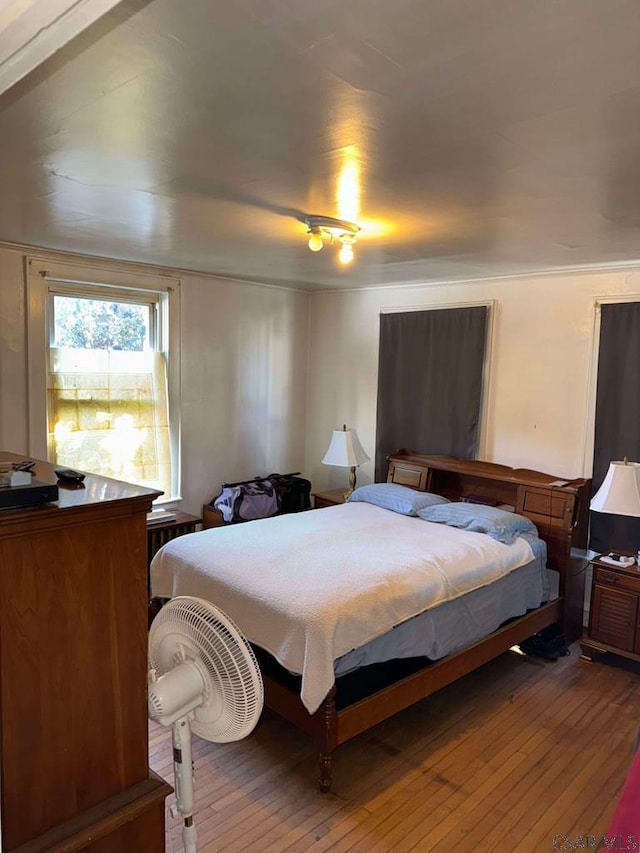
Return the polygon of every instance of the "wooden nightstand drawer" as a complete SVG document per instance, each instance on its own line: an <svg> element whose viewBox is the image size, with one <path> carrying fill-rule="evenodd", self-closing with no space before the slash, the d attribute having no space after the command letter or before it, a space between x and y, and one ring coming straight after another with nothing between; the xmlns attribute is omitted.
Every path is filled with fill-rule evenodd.
<svg viewBox="0 0 640 853"><path fill-rule="evenodd" d="M595 640L623 651L633 652L635 647L638 606L638 598L633 594L615 589L595 586L593 603L593 617L591 627L590 636Z"/></svg>
<svg viewBox="0 0 640 853"><path fill-rule="evenodd" d="M338 505L344 503L344 496L347 489L344 488L312 493L314 504L314 508L321 508Z"/></svg>
<svg viewBox="0 0 640 853"><path fill-rule="evenodd" d="M596 584L601 584L607 587L615 587L619 589L624 589L640 595L640 575L635 577L615 571L611 571L607 569L596 567L594 580Z"/></svg>

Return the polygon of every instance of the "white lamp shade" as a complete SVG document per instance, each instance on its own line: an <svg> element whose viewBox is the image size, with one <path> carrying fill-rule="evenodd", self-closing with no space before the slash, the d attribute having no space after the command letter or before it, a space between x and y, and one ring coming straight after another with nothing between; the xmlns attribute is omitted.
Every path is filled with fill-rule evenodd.
<svg viewBox="0 0 640 853"><path fill-rule="evenodd" d="M356 433L355 429L344 429L342 430L334 430L332 436L329 446L322 461L323 464L344 467L357 467L370 459L362 447Z"/></svg>
<svg viewBox="0 0 640 853"><path fill-rule="evenodd" d="M631 462L615 461L610 463L609 469L601 486L592 499L590 505L590 509L598 512L628 516L640 516L640 464Z"/></svg>

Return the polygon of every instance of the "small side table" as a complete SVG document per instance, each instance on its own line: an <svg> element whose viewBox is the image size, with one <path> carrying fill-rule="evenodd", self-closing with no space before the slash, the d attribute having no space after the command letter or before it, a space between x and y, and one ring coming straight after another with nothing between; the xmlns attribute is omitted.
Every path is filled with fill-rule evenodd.
<svg viewBox="0 0 640 853"><path fill-rule="evenodd" d="M591 561L593 570L588 632L581 642L582 658L591 661L595 653L610 652L640 662L640 567L634 564L627 567L602 562L599 556Z"/></svg>
<svg viewBox="0 0 640 853"><path fill-rule="evenodd" d="M312 494L314 501L314 508L322 508L341 504L345 502L344 497L345 494L348 490L346 486L345 488L314 492Z"/></svg>

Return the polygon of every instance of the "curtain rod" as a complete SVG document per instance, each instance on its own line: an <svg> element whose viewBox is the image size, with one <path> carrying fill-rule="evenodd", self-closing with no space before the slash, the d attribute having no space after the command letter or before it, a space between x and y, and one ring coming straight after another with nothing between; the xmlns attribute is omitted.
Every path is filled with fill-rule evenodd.
<svg viewBox="0 0 640 853"><path fill-rule="evenodd" d="M174 288L168 285L156 285L152 288L139 285L114 284L98 281L91 281L62 278L51 276L45 271L40 271L38 274L47 282L72 285L81 285L116 289L123 290L123 289L140 291L145 290L160 292L173 292Z"/></svg>

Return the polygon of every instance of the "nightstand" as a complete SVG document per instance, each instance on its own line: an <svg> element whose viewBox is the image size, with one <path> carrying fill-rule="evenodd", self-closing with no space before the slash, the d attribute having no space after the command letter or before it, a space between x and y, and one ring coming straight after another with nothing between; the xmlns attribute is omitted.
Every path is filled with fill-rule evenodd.
<svg viewBox="0 0 640 853"><path fill-rule="evenodd" d="M340 489L335 489L311 493L314 500L314 508L321 508L338 505L344 503L344 496L348 489L344 487Z"/></svg>
<svg viewBox="0 0 640 853"><path fill-rule="evenodd" d="M597 557L591 561L593 570L588 632L581 642L582 658L591 661L596 652L611 652L640 662L640 568L635 564L628 567L616 566L603 562Z"/></svg>

